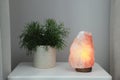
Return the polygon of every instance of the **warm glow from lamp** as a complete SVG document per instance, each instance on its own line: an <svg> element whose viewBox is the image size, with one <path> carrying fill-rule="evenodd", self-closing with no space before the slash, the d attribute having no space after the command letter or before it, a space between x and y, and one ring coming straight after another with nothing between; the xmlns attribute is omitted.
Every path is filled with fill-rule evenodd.
<svg viewBox="0 0 120 80"><path fill-rule="evenodd" d="M76 71L85 72L90 72L92 68L92 67L94 64L94 50L92 38L92 34L87 32L81 31L78 35L74 40L71 46L70 51L69 62L72 67L76 69Z"/></svg>

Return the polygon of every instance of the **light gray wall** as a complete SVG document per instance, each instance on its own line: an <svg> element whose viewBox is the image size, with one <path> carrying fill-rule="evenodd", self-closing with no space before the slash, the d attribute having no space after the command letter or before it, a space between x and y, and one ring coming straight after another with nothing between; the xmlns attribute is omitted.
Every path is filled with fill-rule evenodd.
<svg viewBox="0 0 120 80"><path fill-rule="evenodd" d="M57 55L57 61L68 61L69 49L71 43L78 33L79 31L83 30L87 31L92 32L94 40L95 48L95 58L96 62L97 62L107 70L109 70L109 43L109 17L110 13L109 12L110 4L110 0L10 0L11 26L11 30L12 54L12 67L14 68L19 62L26 61L31 61L32 59L32 58L25 55L25 51L22 49L20 49L18 43L19 39L18 37L23 29L23 25L28 22L33 20L37 20L42 21L46 19L47 18L54 18L58 21L61 21L65 23L65 26L70 28L71 30L69 37L66 39L68 43L68 46L63 50L58 52Z"/></svg>
<svg viewBox="0 0 120 80"><path fill-rule="evenodd" d="M2 80L2 53L1 40L1 17L2 15L0 15L0 80ZM1 1L0 3L0 14L1 14L2 6L1 5Z"/></svg>
<svg viewBox="0 0 120 80"><path fill-rule="evenodd" d="M0 43L1 41L0 45L0 49L1 47L0 52L0 61L1 59L0 65L2 65L2 78L5 80L6 80L8 75L11 71L11 48L10 41L11 43L10 38L10 20L9 16L10 18L9 13L9 0L0 0L0 40L1 38ZM0 71L1 73L1 69Z"/></svg>
<svg viewBox="0 0 120 80"><path fill-rule="evenodd" d="M3 80L3 78L2 75L3 77L2 72L2 52L1 39L1 19L0 20L0 80ZM1 5L0 7L0 14L1 12ZM1 18L1 14L0 17ZM0 4L1 4L1 3L0 2Z"/></svg>

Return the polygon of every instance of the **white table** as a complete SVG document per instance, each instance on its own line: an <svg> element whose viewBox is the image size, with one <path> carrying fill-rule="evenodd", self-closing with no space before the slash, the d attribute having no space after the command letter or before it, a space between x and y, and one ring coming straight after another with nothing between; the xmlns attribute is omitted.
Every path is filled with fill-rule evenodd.
<svg viewBox="0 0 120 80"><path fill-rule="evenodd" d="M24 62L26 63L21 63L9 74L8 79L9 80L112 80L110 75L101 67L96 63L95 64L93 68L92 72L86 73L77 72L73 69L71 68L67 62L57 62L56 67L48 69L39 69L32 67L32 63L30 63Z"/></svg>

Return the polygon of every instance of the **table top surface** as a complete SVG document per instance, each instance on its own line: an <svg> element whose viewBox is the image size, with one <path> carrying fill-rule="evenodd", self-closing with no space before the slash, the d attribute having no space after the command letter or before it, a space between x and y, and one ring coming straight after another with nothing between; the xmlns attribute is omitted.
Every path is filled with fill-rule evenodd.
<svg viewBox="0 0 120 80"><path fill-rule="evenodd" d="M30 78L41 78L45 77L43 78L47 77L54 78L61 77L65 78L63 77L67 77L71 78L69 77L73 78L71 77L82 78L84 77L89 78L111 78L111 77L99 64L95 63L93 67L92 72L85 73L81 72L77 72L72 68L71 67L67 62L58 62L56 63L56 67L47 69L41 69L35 68L33 67L31 62L23 62L25 63L21 63L9 74L8 78L21 78L21 77L25 78L29 77Z"/></svg>

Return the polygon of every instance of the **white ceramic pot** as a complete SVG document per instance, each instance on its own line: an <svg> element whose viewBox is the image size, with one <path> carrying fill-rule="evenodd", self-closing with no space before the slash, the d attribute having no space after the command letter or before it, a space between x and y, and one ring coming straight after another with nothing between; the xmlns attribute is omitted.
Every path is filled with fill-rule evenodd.
<svg viewBox="0 0 120 80"><path fill-rule="evenodd" d="M50 68L54 67L56 64L56 49L49 46L47 46L47 49L45 48L46 46L38 46L35 53L34 52L33 65L34 67L43 69Z"/></svg>

